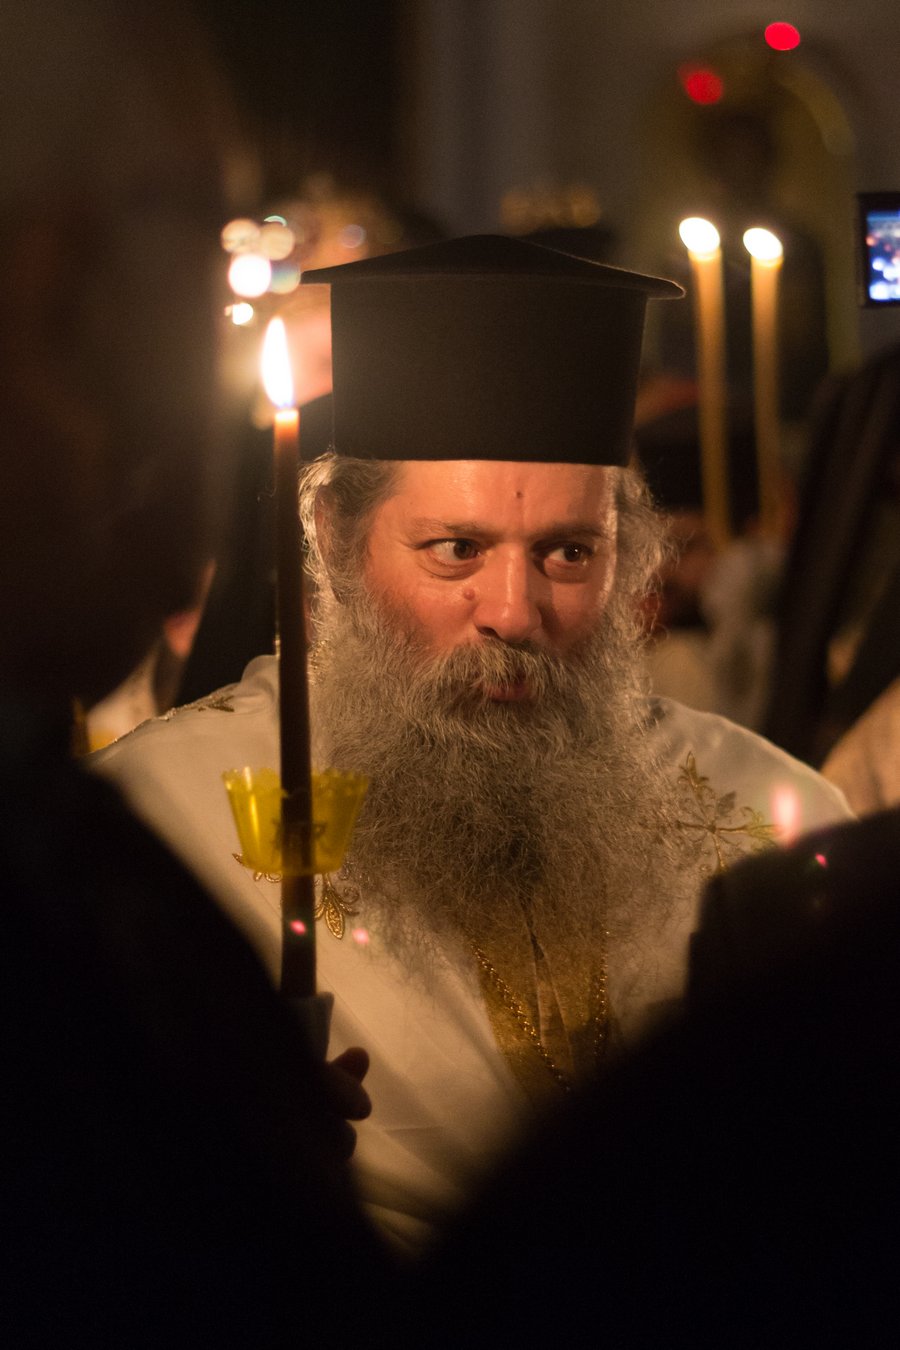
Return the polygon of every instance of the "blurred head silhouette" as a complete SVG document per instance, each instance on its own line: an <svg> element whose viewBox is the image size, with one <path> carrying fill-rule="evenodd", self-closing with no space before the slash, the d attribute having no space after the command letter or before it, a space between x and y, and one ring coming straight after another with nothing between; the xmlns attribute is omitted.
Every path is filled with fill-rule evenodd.
<svg viewBox="0 0 900 1350"><path fill-rule="evenodd" d="M89 703L122 678L146 650L163 617L190 602L215 523L216 501L206 489L217 377L214 269L218 229L223 219L226 107L194 25L166 3L119 5L109 0L37 0L0 11L0 420L4 438L0 490L0 616L5 637L0 690L50 707L76 696Z"/></svg>

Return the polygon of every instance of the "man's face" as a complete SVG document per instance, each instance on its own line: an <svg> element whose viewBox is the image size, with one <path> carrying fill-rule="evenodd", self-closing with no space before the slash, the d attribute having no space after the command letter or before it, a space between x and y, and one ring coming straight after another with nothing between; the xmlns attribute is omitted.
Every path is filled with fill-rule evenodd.
<svg viewBox="0 0 900 1350"><path fill-rule="evenodd" d="M365 889L367 912L377 913L378 938L422 972L434 956L433 933L469 934L489 951L506 951L523 924L523 899L536 931L592 932L599 918L620 933L647 921L647 876L668 876L656 889L661 906L669 902L679 835L673 817L670 765L658 765L648 738L637 622L631 611L633 581L614 588L619 471L589 467L477 462L429 463L399 465L388 495L367 521L367 554L360 571L352 539L322 586L311 692L313 720L322 761L364 774L371 783L346 862L346 877ZM649 522L635 523L634 554L650 553ZM325 562L331 525L327 492L320 499ZM344 493L342 510L352 510L353 493Z"/></svg>
<svg viewBox="0 0 900 1350"><path fill-rule="evenodd" d="M400 618L434 655L494 639L512 645L525 643L562 656L595 629L608 602L615 574L617 517L614 496L614 475L606 468L583 465L474 461L408 462L399 467L394 493L375 510L369 533L364 578L374 599ZM527 685L519 681L484 691L495 701L514 701L528 697Z"/></svg>

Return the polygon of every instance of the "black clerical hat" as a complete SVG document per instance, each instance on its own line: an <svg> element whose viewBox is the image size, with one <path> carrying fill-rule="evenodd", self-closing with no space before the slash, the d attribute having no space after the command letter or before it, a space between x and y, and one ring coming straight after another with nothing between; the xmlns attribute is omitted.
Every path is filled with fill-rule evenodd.
<svg viewBox="0 0 900 1350"><path fill-rule="evenodd" d="M648 298L678 297L684 293L676 283L588 261L562 252L502 236L473 236L304 273L303 282L331 284L334 423L334 445L339 454L376 459L552 461L620 465L628 461L645 308Z"/></svg>

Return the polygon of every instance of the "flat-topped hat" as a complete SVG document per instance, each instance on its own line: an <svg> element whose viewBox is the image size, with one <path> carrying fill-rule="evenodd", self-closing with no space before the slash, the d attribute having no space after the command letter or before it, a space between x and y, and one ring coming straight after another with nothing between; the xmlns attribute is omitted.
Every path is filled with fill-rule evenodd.
<svg viewBox="0 0 900 1350"><path fill-rule="evenodd" d="M486 235L456 239L303 274L303 282L331 284L334 445L339 454L372 459L423 460L491 459L624 465L628 460L646 300L681 297L683 289L674 282L605 265L510 237Z"/></svg>

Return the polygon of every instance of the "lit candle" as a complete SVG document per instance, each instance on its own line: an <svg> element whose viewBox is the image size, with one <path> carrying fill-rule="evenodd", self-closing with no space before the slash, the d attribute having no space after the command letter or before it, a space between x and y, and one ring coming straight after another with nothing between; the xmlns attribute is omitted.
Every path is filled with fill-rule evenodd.
<svg viewBox="0 0 900 1350"><path fill-rule="evenodd" d="M778 400L777 312L779 283L783 252L781 243L774 234L764 228L751 228L744 233L743 242L751 256L751 281L754 382L754 416L761 531L770 535L778 533L780 490L780 434Z"/></svg>
<svg viewBox="0 0 900 1350"><path fill-rule="evenodd" d="M729 484L728 479L723 279L719 232L711 222L697 217L682 220L678 232L689 253L694 284L694 310L697 351L698 413L704 512L711 535L718 546L724 546L730 538Z"/></svg>
<svg viewBox="0 0 900 1350"><path fill-rule="evenodd" d="M278 646L280 740L282 799L282 945L281 990L286 996L303 998L315 993L315 897L312 846L311 760L302 547L297 495L300 460L300 416L295 406L288 350L283 321L274 318L268 326L263 344L262 371L266 392L276 407L274 429Z"/></svg>

